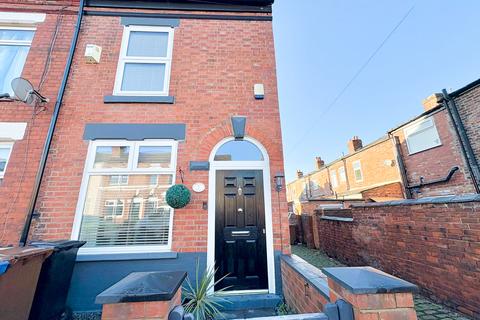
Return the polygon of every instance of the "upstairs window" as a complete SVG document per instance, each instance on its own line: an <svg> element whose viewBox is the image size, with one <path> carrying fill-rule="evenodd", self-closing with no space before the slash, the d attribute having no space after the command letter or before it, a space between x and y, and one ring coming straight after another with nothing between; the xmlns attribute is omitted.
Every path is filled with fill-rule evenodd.
<svg viewBox="0 0 480 320"><path fill-rule="evenodd" d="M330 173L330 180L332 188L334 188L338 187L338 182L336 172L337 171L333 170Z"/></svg>
<svg viewBox="0 0 480 320"><path fill-rule="evenodd" d="M73 233L74 237L87 242L82 249L82 253L129 252L143 251L147 252L169 250L171 246L171 240L173 217L173 209L166 204L165 195L167 190L174 182L176 166L176 142L167 140L149 141L133 141L114 140L91 142L87 162Z"/></svg>
<svg viewBox="0 0 480 320"><path fill-rule="evenodd" d="M167 96L169 91L170 74L171 66L173 43L173 28L169 27L147 26L125 26L120 55L117 70L114 92L115 95L146 96Z"/></svg>
<svg viewBox="0 0 480 320"><path fill-rule="evenodd" d="M438 132L432 117L419 121L411 125L404 129L404 133L408 149L409 155L430 149L441 145L441 143Z"/></svg>
<svg viewBox="0 0 480 320"><path fill-rule="evenodd" d="M112 175L114 176L110 176L110 185L128 185L128 175Z"/></svg>
<svg viewBox="0 0 480 320"><path fill-rule="evenodd" d="M9 160L13 146L13 143L1 143L0 141L0 179L2 179L3 178L6 171Z"/></svg>
<svg viewBox="0 0 480 320"><path fill-rule="evenodd" d="M11 96L15 96L11 87L11 81L15 78L20 77L34 36L35 28L27 27L0 27L0 94L7 93Z"/></svg>
<svg viewBox="0 0 480 320"><path fill-rule="evenodd" d="M340 181L341 182L346 182L346 178L345 167L343 166L338 169L338 170Z"/></svg>
<svg viewBox="0 0 480 320"><path fill-rule="evenodd" d="M363 175L362 171L361 164L360 160L359 160L352 162L352 165L354 173L355 180L356 182L360 182L363 181Z"/></svg>

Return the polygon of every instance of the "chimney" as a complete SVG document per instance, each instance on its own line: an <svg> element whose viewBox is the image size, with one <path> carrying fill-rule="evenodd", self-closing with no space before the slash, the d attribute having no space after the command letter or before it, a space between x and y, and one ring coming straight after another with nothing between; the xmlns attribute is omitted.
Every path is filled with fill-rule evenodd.
<svg viewBox="0 0 480 320"><path fill-rule="evenodd" d="M422 103L425 111L431 110L441 104L442 98L443 100L443 95L439 93L435 93L424 99L423 98Z"/></svg>
<svg viewBox="0 0 480 320"><path fill-rule="evenodd" d="M353 153L359 150L363 147L362 141L358 136L354 136L351 140L349 140L347 144L348 148L349 154Z"/></svg>
<svg viewBox="0 0 480 320"><path fill-rule="evenodd" d="M321 159L321 157L315 157L315 168L318 170L324 167L325 163L324 160Z"/></svg>
<svg viewBox="0 0 480 320"><path fill-rule="evenodd" d="M302 178L303 176L303 172L301 170L297 170L297 178Z"/></svg>

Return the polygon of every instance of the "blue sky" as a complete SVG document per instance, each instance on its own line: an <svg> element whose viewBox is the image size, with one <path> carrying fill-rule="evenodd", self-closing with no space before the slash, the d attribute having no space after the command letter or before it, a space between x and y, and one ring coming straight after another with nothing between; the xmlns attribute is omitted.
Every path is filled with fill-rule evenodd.
<svg viewBox="0 0 480 320"><path fill-rule="evenodd" d="M388 129L422 112L421 100L440 89L455 90L480 77L480 1L474 0L453 1L449 0L389 0L276 0L274 7L274 29L280 104L285 158L285 173L288 181L294 179L296 168L308 172L314 169L314 156L320 156L328 162L346 153L346 141L354 135L359 135L366 144L384 135ZM353 76L413 5L413 10L384 46L332 108L328 112L324 111Z"/></svg>

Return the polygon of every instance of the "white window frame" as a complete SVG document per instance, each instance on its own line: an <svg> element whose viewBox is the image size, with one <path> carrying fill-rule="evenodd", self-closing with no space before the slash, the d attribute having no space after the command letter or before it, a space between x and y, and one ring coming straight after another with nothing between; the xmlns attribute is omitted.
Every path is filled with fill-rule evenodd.
<svg viewBox="0 0 480 320"><path fill-rule="evenodd" d="M442 145L440 137L433 117L427 117L429 118L424 118L416 121L408 126L403 130L409 154L410 155L425 151ZM409 137L413 135L421 133L431 128L434 128L438 141L438 143L431 144L430 146L423 149L413 151L409 141ZM424 129L418 130L417 128L422 124L430 121L430 125Z"/></svg>
<svg viewBox="0 0 480 320"><path fill-rule="evenodd" d="M342 166L338 168L339 180L341 182L346 182L347 178L346 180L346 173L345 166Z"/></svg>
<svg viewBox="0 0 480 320"><path fill-rule="evenodd" d="M337 177L336 170L332 169L331 171L330 169L330 181L332 188L337 188L339 184L338 181Z"/></svg>
<svg viewBox="0 0 480 320"><path fill-rule="evenodd" d="M121 174L126 175L172 174L172 185L175 184L177 159L178 142L174 140L154 140L138 141L116 140L96 140L90 141L85 165L72 231L71 238L73 240L79 239L83 214L87 193L88 184L91 176L104 175L117 175ZM97 254L139 253L166 252L170 252L172 247L173 225L174 209L170 208L171 211L169 224L168 243L164 245L119 246L111 247L106 246L100 247L80 248L78 254L82 255ZM145 145L150 146L172 146L171 163L171 168L147 168L149 170L139 169L134 166L134 159L138 159L138 151L140 147ZM96 152L96 148L103 146L129 146L130 150L128 164L127 168L117 169L106 168L96 169L93 168Z"/></svg>
<svg viewBox="0 0 480 320"><path fill-rule="evenodd" d="M117 186L128 185L129 177L128 175L111 175L110 177L109 186ZM118 181L116 183L112 183L112 177L118 177ZM127 177L126 181L122 181L123 177Z"/></svg>
<svg viewBox="0 0 480 320"><path fill-rule="evenodd" d="M33 37L32 40L4 40L0 39L0 45L21 46L26 46L31 47L32 41L33 43ZM9 30L30 31L36 31L36 27L32 27L24 26L26 27L16 26L10 26L0 25L0 29L3 30Z"/></svg>
<svg viewBox="0 0 480 320"><path fill-rule="evenodd" d="M133 25L129 26L125 26L123 34L121 48L117 68L113 95L128 96L169 96L169 90L173 49L174 27L157 26L144 26ZM125 91L121 90L124 68L126 63L154 63L156 64L161 63L165 64L165 72L164 87L162 91ZM127 56L128 43L131 31L152 32L161 32L168 33L167 52L167 57L141 57Z"/></svg>
<svg viewBox="0 0 480 320"><path fill-rule="evenodd" d="M7 172L8 166L12 152L14 143L12 142L0 142L0 148L5 148L9 149L6 161L5 167L3 171L4 172L0 172L0 179L3 179L6 172Z"/></svg>
<svg viewBox="0 0 480 320"><path fill-rule="evenodd" d="M125 209L125 200L121 199L116 199L112 200L105 200L104 207L113 207L114 209L114 213L111 215L109 215L113 218L122 217L124 213ZM121 203L122 210L120 214L117 214L117 208L119 207L119 203Z"/></svg>
<svg viewBox="0 0 480 320"><path fill-rule="evenodd" d="M361 161L359 160L355 160L357 161L352 162L353 173L355 181L358 182L362 182L364 178L363 173L362 167L361 165ZM359 170L361 175L361 179L358 179L356 173L354 173L358 170ZM355 167L358 165L358 168Z"/></svg>
<svg viewBox="0 0 480 320"><path fill-rule="evenodd" d="M0 30L26 31L33 31L34 33L32 40L4 40L0 39L0 45L5 46L17 46L28 47L29 49L30 50L33 39L35 36L36 29L35 27L27 26L21 27L23 26L10 26L0 25ZM21 76L21 75L25 66L26 60L25 62L21 67L20 74L17 76ZM12 90L7 93L12 94ZM27 54L27 60L28 58L28 52Z"/></svg>

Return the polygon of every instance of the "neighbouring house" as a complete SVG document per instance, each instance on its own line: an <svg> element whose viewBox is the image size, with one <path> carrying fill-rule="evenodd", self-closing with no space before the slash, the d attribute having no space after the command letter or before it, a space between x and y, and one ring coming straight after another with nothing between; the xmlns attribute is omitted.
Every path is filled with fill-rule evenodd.
<svg viewBox="0 0 480 320"><path fill-rule="evenodd" d="M297 170L297 179L287 185L287 196L289 202L293 202L294 212L299 214L308 209L303 207L312 204L316 207L339 207L348 206L353 203L369 201L379 201L401 199L405 197L404 190L395 147L391 139L387 136L364 146L361 139L356 136L348 141L348 154L326 165L319 156L315 160L316 170L306 175Z"/></svg>
<svg viewBox="0 0 480 320"><path fill-rule="evenodd" d="M425 111L418 116L389 131L389 135L398 143L399 151L402 157L406 183L406 187L412 198L467 194L476 192L475 186L468 165L456 128L448 109L445 105L443 94L433 94L423 101Z"/></svg>
<svg viewBox="0 0 480 320"><path fill-rule="evenodd" d="M88 241L79 251L68 298L68 305L76 312L98 311L102 307L94 303L96 295L133 271L162 270L185 270L194 278L197 260L201 267L216 265L219 269L216 278L228 275L214 290L228 287L229 291L281 294L280 254L290 253L286 197L283 176L283 156L277 90L271 6L274 0L235 1L231 0L203 1L176 0L116 1L88 0L80 3L78 18L81 22L65 92L56 122L28 239L52 240L68 238ZM173 209L167 205L165 197L168 187L184 183L192 192L190 203L185 208ZM9 163L14 169L20 161L18 156ZM20 177L11 173L12 181ZM17 216L25 213L16 209Z"/></svg>
<svg viewBox="0 0 480 320"><path fill-rule="evenodd" d="M423 101L424 112L419 115L388 131L386 136L365 146L357 136L348 142L349 154L326 165L321 158L316 158L316 170L306 175L298 169L297 179L287 184L287 198L295 213L311 212L316 207L347 207L354 203L374 201L378 202L406 198L418 198L479 193L480 170L478 163L480 156L478 121L480 117L479 105L480 101L480 79L462 88L449 94L445 91L431 95Z"/></svg>
<svg viewBox="0 0 480 320"><path fill-rule="evenodd" d="M446 103L453 120L460 139L461 144L466 155L467 164L474 179L473 180L477 190L479 189L480 179L480 125L480 79L479 79L451 93L442 92L446 99Z"/></svg>
<svg viewBox="0 0 480 320"><path fill-rule="evenodd" d="M36 192L36 180L50 123L60 89L62 76L66 65L71 39L74 33L75 20L78 8L78 1L48 1L48 4L39 1L17 0L5 0L0 3L0 96L0 167L0 245L18 245L31 204L32 197ZM40 94L50 99L46 104L26 103L15 100L11 84L12 80L21 76L28 80Z"/></svg>

